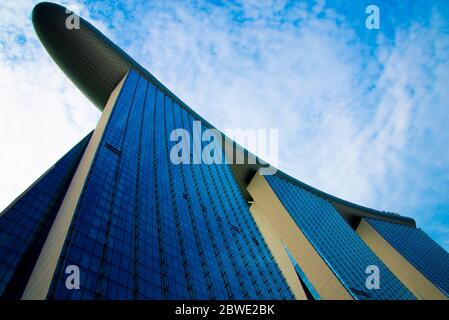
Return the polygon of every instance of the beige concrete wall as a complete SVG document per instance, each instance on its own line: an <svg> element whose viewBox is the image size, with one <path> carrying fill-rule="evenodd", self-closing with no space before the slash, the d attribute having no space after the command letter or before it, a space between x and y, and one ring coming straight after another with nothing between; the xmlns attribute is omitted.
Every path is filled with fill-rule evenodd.
<svg viewBox="0 0 449 320"><path fill-rule="evenodd" d="M265 220L269 222L269 227L275 231L276 237L286 245L304 273L322 299L341 300L352 300L352 297L311 244L303 233L298 227L290 215L271 188L264 176L257 173L249 185L248 190L254 200L251 211L258 220L262 215ZM285 266L284 259L279 247L272 245L270 248L279 265ZM285 267L281 270L289 283L290 285L291 272ZM275 243L277 242L269 239L267 242Z"/></svg>
<svg viewBox="0 0 449 320"><path fill-rule="evenodd" d="M28 283L23 294L22 299L27 300L42 300L46 299L54 273L56 269L69 228L81 193L95 154L102 137L111 113L127 75L125 76L113 91L105 107L95 130L81 159L80 163L75 173L43 247Z"/></svg>
<svg viewBox="0 0 449 320"><path fill-rule="evenodd" d="M307 300L307 298L303 288L296 274L296 272L285 250L281 240L275 229L272 226L263 213L263 209L260 211L256 203L250 206L250 211L259 229L263 236L279 267L297 300Z"/></svg>
<svg viewBox="0 0 449 320"><path fill-rule="evenodd" d="M356 231L357 233L362 239L371 249L387 266L404 285L419 299L447 299L447 297L410 263L392 246L388 242L364 219L362 219Z"/></svg>

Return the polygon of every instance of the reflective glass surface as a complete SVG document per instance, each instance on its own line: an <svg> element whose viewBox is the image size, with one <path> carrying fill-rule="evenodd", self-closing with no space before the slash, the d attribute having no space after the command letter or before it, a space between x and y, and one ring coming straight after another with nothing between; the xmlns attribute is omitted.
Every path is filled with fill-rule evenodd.
<svg viewBox="0 0 449 320"><path fill-rule="evenodd" d="M169 139L172 129L183 128L192 133L193 116L135 72L131 71L118 98L97 151L72 222L49 294L49 298L62 299L293 299L292 294L252 218L228 165L222 164L172 164L169 156L171 149L177 142ZM81 290L66 290L64 267L73 264L79 266L81 277ZM198 145L194 152L201 151Z"/></svg>
<svg viewBox="0 0 449 320"><path fill-rule="evenodd" d="M329 202L277 176L266 176L267 181L298 226L326 263L349 292L357 299L414 299L413 295L406 288L391 272L360 238ZM380 289L367 289L365 282L368 276L365 272L366 267L373 264L380 269Z"/></svg>
<svg viewBox="0 0 449 320"><path fill-rule="evenodd" d="M401 254L405 258L430 281L449 297L449 254L426 234L421 229L369 218L367 220L371 226Z"/></svg>

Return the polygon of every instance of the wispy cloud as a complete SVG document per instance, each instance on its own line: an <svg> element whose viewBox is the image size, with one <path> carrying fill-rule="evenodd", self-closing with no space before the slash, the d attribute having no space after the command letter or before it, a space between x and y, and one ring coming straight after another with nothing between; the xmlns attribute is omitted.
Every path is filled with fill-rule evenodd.
<svg viewBox="0 0 449 320"><path fill-rule="evenodd" d="M338 2L313 1L297 3L248 1L230 4L130 1L115 3L86 1L78 5L82 14L146 67L191 107L219 128L278 128L280 135L280 168L301 180L330 193L361 204L413 216L421 227L448 249L449 207L449 118L447 84L449 80L449 34L446 3L412 2L397 7L381 0L381 31L364 29L365 5L362 1L353 6ZM26 1L6 3L12 8L2 8L0 44L9 50L2 50L0 90L6 98L2 101L1 134L0 151L2 155L0 166L2 204L6 204L94 125L99 115L91 105L57 69L37 42L28 19L32 5Z"/></svg>
<svg viewBox="0 0 449 320"><path fill-rule="evenodd" d="M0 6L0 90L1 94L0 111L0 207L4 208L19 194L25 189L95 126L99 113L62 73L44 50L33 30L31 22L31 11L34 4L30 1L5 1Z"/></svg>

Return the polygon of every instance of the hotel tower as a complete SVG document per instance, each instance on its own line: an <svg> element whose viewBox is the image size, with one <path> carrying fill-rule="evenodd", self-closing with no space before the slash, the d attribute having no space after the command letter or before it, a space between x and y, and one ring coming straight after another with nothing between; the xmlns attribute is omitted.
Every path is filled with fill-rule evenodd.
<svg viewBox="0 0 449 320"><path fill-rule="evenodd" d="M185 104L150 73L81 17L79 28L67 28L66 21L73 13L56 4L40 3L33 9L32 18L35 30L44 47L59 67L102 113L94 130L79 142L0 214L0 298L5 299L238 299L328 299L351 300L376 299L449 299L449 254L420 229L412 218L364 207L338 198L311 187L278 170L272 175L262 175L265 164L219 131L222 144L215 155L226 160L220 163L175 164L169 154L176 143L170 136L174 129L182 128L189 133L215 128ZM198 157L206 143L192 147L190 158ZM235 164L237 157L248 159L242 164Z"/></svg>

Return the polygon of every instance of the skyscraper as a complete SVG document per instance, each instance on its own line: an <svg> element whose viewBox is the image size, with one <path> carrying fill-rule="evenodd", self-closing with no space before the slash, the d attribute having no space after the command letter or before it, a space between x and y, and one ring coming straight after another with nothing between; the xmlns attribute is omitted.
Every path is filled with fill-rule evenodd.
<svg viewBox="0 0 449 320"><path fill-rule="evenodd" d="M222 142L214 155L225 160L220 163L196 162L209 142L189 145L189 164L172 162L171 154L176 143L170 134L179 128L193 136L213 127L178 98L147 71L82 18L78 29L67 27L67 18L74 15L63 7L48 3L40 3L33 10L33 24L45 48L64 72L103 113L95 130L81 141L0 215L0 296L5 299L346 299L446 299L449 295L449 255L417 227L413 219L356 205L319 191L279 171L272 175L259 174L267 166L259 160L236 165L237 156L256 157L218 132ZM74 269L79 270L79 286L71 286L66 283Z"/></svg>

